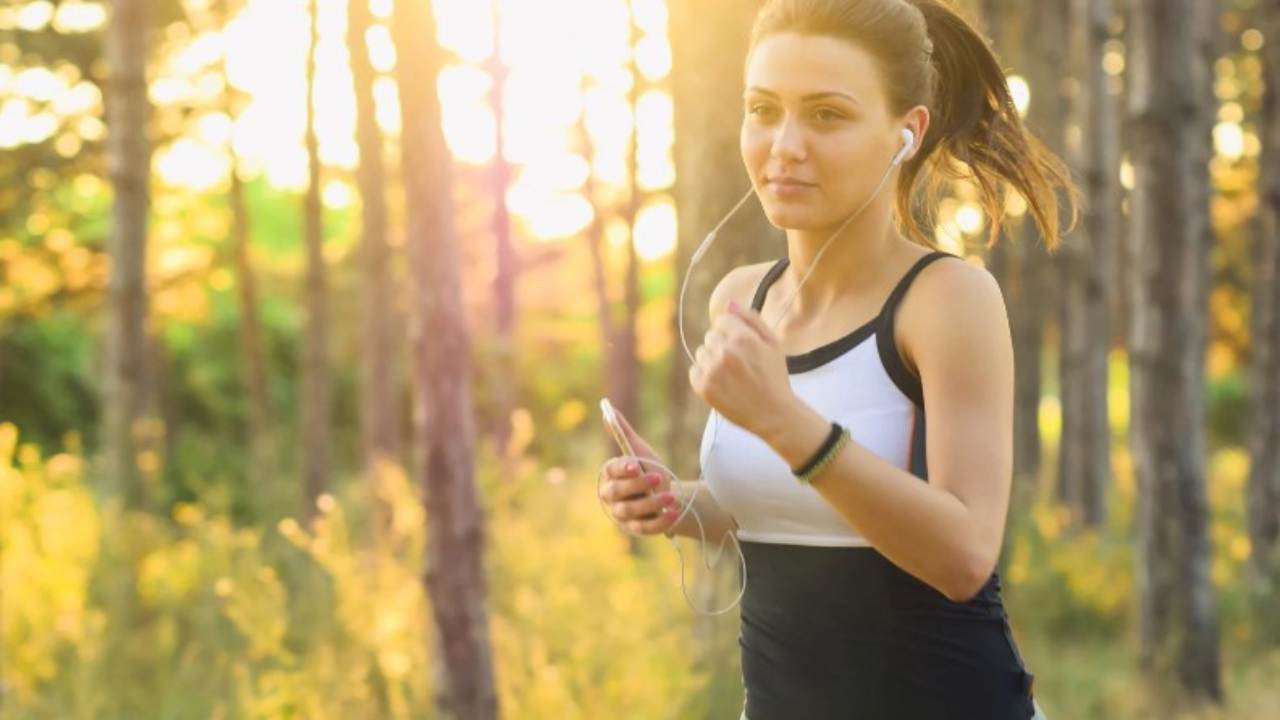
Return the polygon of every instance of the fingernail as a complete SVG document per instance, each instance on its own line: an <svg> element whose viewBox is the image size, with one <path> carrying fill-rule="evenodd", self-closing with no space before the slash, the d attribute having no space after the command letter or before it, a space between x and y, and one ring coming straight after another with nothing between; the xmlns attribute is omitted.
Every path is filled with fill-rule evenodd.
<svg viewBox="0 0 1280 720"><path fill-rule="evenodd" d="M665 505L670 505L674 503L674 496L668 492L661 495L661 502Z"/></svg>
<svg viewBox="0 0 1280 720"><path fill-rule="evenodd" d="M654 474L647 477L648 484L652 487L656 487L660 483L660 479L658 475Z"/></svg>
<svg viewBox="0 0 1280 720"><path fill-rule="evenodd" d="M668 508L664 513L665 516L669 518L674 518L680 513L674 508Z"/></svg>
<svg viewBox="0 0 1280 720"><path fill-rule="evenodd" d="M737 311L739 307L735 299L730 299L728 305L729 309Z"/></svg>
<svg viewBox="0 0 1280 720"><path fill-rule="evenodd" d="M637 464L633 463L629 463L626 467L626 471L634 472L638 470Z"/></svg>

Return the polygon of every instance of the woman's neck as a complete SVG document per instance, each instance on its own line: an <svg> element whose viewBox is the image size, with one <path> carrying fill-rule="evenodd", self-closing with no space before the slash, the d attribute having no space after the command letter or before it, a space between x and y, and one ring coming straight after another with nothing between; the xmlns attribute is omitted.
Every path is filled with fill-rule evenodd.
<svg viewBox="0 0 1280 720"><path fill-rule="evenodd" d="M876 203L866 209L862 216L853 220L832 240L832 234L838 229L838 225L820 230L787 230L787 240L789 264L778 284L783 288L778 295L787 300L798 285L804 279L796 296L786 311L787 318L814 318L852 296L873 291L883 283L885 275L896 265L893 261L910 243L900 237L892 223L892 209L888 203ZM778 318L768 318L772 324Z"/></svg>

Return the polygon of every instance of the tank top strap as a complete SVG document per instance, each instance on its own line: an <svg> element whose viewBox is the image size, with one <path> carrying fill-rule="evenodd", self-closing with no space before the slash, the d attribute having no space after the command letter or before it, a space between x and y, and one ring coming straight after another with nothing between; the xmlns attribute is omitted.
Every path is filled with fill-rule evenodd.
<svg viewBox="0 0 1280 720"><path fill-rule="evenodd" d="M789 257L783 256L776 261L768 270L758 285L752 300L751 307L757 312L761 312L763 304L768 288L772 285L785 269L789 262Z"/></svg>
<svg viewBox="0 0 1280 720"><path fill-rule="evenodd" d="M944 257L960 257L945 251L937 250L920 257L906 272L893 289L881 309L880 316L886 320L890 329L892 326L892 318L897 306L919 272L932 262Z"/></svg>
<svg viewBox="0 0 1280 720"><path fill-rule="evenodd" d="M877 332L877 349L883 365L890 378L899 389L921 409L924 405L923 393L920 379L907 368L898 351L894 339L894 316L898 305L919 272L929 264L943 257L960 257L951 253L943 251L933 251L919 258L899 281L884 304L878 319L880 327Z"/></svg>

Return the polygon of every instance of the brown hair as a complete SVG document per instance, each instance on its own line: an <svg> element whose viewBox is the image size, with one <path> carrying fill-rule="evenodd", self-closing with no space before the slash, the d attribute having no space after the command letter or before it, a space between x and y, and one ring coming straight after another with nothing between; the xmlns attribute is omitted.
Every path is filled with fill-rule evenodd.
<svg viewBox="0 0 1280 720"><path fill-rule="evenodd" d="M933 226L937 202L948 180L971 179L980 190L980 201L991 222L987 246L996 243L1005 209L1005 197L1010 187L1023 197L1049 250L1059 244L1059 204L1056 189L1063 188L1071 213L1071 228L1078 219L1079 194L1064 163L1024 126L1012 99L1003 70L985 39L943 0L766 0L756 16L748 46L753 49L767 36L789 32L845 39L868 51L877 61L892 113L900 115L918 104L928 107L932 120L918 152L903 164L897 187L896 213L906 232L917 242L933 248L933 240L920 228L920 219ZM924 216L918 219L912 207L917 179L923 175L923 197L919 207Z"/></svg>

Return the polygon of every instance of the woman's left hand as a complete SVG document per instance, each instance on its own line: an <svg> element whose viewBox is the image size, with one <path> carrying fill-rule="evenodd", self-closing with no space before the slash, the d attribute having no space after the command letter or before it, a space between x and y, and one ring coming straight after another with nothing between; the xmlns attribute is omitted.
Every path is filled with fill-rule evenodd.
<svg viewBox="0 0 1280 720"><path fill-rule="evenodd" d="M719 315L695 353L695 363L689 368L689 379L694 392L729 421L759 436L794 402L795 396L791 386L784 352L779 341L759 313L750 308L742 308L731 300L728 309Z"/></svg>

